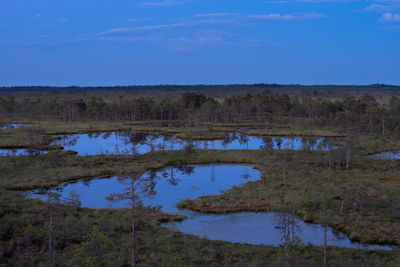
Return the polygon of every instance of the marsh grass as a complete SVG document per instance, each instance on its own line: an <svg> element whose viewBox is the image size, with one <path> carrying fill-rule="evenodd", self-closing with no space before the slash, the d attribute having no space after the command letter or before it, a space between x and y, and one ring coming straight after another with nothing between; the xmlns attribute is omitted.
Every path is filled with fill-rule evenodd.
<svg viewBox="0 0 400 267"><path fill-rule="evenodd" d="M40 157L19 156L13 157L0 157L0 185L10 190L19 190L53 187L63 182L119 174L133 168L138 176L149 170L153 170L172 165L220 163L249 163L262 172L262 179L226 191L219 195L208 196L179 202L180 207L207 213L225 213L243 211L294 211L300 217L309 222L320 223L326 216L323 207L327 207L330 219L330 225L348 234L351 240L363 242L400 245L400 180L398 176L400 161L366 159L367 155L400 147L399 141L385 137L364 135L359 137L353 148L353 156L350 170L345 170L343 165L338 163L338 151L333 151L334 159L332 181L328 180L328 152L308 151L291 151L288 162L287 185L283 185L280 151L208 150L154 152L139 156L109 155L78 157L69 151L56 150ZM277 266L279 256L278 249L272 247L243 245L207 240L171 231L159 226L159 222L181 219L162 214L156 209L141 209L138 262L138 266L159 266L163 259L179 258L183 266ZM66 122L43 121L27 127L37 127L43 129L49 137L47 144L51 143L53 135L115 131L126 131L161 132L174 134L183 139L220 139L225 132L233 131L252 135L309 136L341 137L341 130L321 129L317 130L294 124L292 128L278 127L270 129L262 129L259 122L227 125L210 123L199 127L185 127L176 122L146 124L142 122ZM1 189L2 199L0 213L10 232L19 229L11 239L3 236L1 240L6 250L7 263L28 262L22 256L16 257L12 252L18 242L32 262L46 264L44 236L40 237L38 243L28 249L29 239L40 235L38 231L29 232L32 227L45 227L46 207L39 201L25 199L18 194ZM59 265L64 266L63 259L72 257L83 236L94 224L101 224L106 235L115 244L126 243L129 220L124 214L125 210L95 210L83 209L72 211L70 207L60 207L60 218L69 222L68 226L75 233L58 248ZM341 248L328 248L328 263L332 266L380 266L399 266L399 251L365 251ZM18 128L0 131L0 146L21 148L29 145L25 129ZM301 263L305 266L322 266L322 248L307 245L301 252ZM120 248L111 252L117 263L128 262L128 248ZM87 227L81 225L87 221Z"/></svg>
<svg viewBox="0 0 400 267"><path fill-rule="evenodd" d="M179 220L181 218L163 214L158 209L139 207L135 208L137 216L136 233L136 262L138 266L282 266L278 263L283 261L278 247L238 244L220 241L211 241L207 239L179 233L160 226L163 221ZM104 255L98 255L108 259L108 266L124 266L129 265L130 246L128 241L130 228L130 222L129 211L122 209L96 209L76 208L59 204L54 207L54 244L55 258L54 262L56 266L76 266L77 255L86 234L96 227L110 245ZM21 193L10 192L0 188L0 217L2 221L2 233L0 241L1 251L0 264L8 266L47 266L50 264L47 254L48 240L47 231L48 211L45 203L38 200L25 199ZM327 248L328 266L399 266L399 252L393 251L369 251L332 247ZM304 266L322 266L322 248L307 245L300 249L296 259ZM95 250L94 254L88 255L92 261L96 260Z"/></svg>
<svg viewBox="0 0 400 267"><path fill-rule="evenodd" d="M173 134L182 139L186 140L190 139L197 140L210 140L223 139L226 132L236 132L249 135L260 136L291 136L336 137L343 137L343 133L330 129L322 129L315 127L307 127L305 130L303 127L285 126L276 125L265 129L262 123L214 123L201 122L195 128L193 125L188 126L182 121L168 121L164 122L156 121L135 122L129 121L121 121L115 122L105 121L89 122L81 121L63 122L61 121L46 120L42 121L35 121L29 122L31 125L24 127L0 131L0 148L26 148L30 145L28 136L27 129L32 128L38 128L44 131L48 138L45 144L49 146L55 139L57 135L80 134L106 132L113 132L132 131L152 133L164 133Z"/></svg>
<svg viewBox="0 0 400 267"><path fill-rule="evenodd" d="M4 158L0 159L2 170L0 177L0 184L9 189L49 188L63 182L86 178L119 174L132 167L138 176L149 170L159 169L171 165L219 163L251 163L262 172L262 180L254 182L248 182L244 186L232 188L219 195L201 197L194 200L187 200L179 203L180 207L208 213L223 213L243 211L279 211L296 210L297 215L310 222L320 222L322 217L322 206L326 204L332 217L331 225L347 233L352 240L370 243L400 244L400 213L400 205L398 197L399 185L397 180L382 180L398 175L398 170L393 168L390 162L367 159L363 157L355 158L350 170L342 170L340 165L333 175L333 181L329 183L326 159L327 155L323 152L313 152L293 151L288 165L287 185L283 187L279 153L265 153L261 151L242 151L196 150L189 154L182 151L156 152L138 156L103 156L77 157L66 154L54 162L54 153L38 158L32 158L24 156ZM58 167L53 166L57 163Z"/></svg>

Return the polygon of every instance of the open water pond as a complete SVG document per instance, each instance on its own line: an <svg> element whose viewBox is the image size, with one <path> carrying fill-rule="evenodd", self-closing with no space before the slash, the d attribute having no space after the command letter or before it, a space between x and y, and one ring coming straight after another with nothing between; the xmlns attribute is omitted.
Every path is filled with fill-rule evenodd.
<svg viewBox="0 0 400 267"><path fill-rule="evenodd" d="M134 132L112 132L108 133L82 134L60 136L62 137L53 144L62 146L67 150L73 150L78 152L78 155L118 154L144 154L151 151L168 150L179 150L184 148L189 142L180 139L168 134L161 134ZM216 149L223 150L244 149L257 150L263 147L271 149L288 149L293 150L308 149L317 150L315 149L327 150L326 143L324 138L300 137L287 138L279 137L259 137L233 133L227 133L223 139L217 140L196 140L192 142L193 146L198 149Z"/></svg>
<svg viewBox="0 0 400 267"><path fill-rule="evenodd" d="M368 156L370 157L370 158L386 160L396 159L400 159L400 151L387 151L389 152L384 152Z"/></svg>
<svg viewBox="0 0 400 267"><path fill-rule="evenodd" d="M15 156L22 155L26 155L29 153L25 150L27 149L0 149L0 156ZM22 127L28 125L26 124L20 124L12 123L10 124L0 124L0 130L4 130L17 128Z"/></svg>
<svg viewBox="0 0 400 267"><path fill-rule="evenodd" d="M22 127L26 125L27 124L13 123L9 123L5 124L0 124L0 130L12 129Z"/></svg>
<svg viewBox="0 0 400 267"><path fill-rule="evenodd" d="M197 198L203 195L218 194L222 191L239 185L248 181L255 181L260 179L260 172L254 169L249 165L213 164L215 165L184 165L176 167L167 167L158 171L149 171L139 178L136 186L139 188L147 187L147 191L142 199L144 205L160 206L164 212L173 213L179 213L176 204L181 200L188 198ZM73 188L81 197L82 206L92 208L119 208L127 206L128 201L118 202L114 203L104 198L113 193L122 193L126 189L130 190L131 177L127 176L116 176L109 178L80 180L76 182L62 184L50 191L60 193L62 198L67 198ZM34 190L27 193L28 197L40 197L43 192L42 190Z"/></svg>
<svg viewBox="0 0 400 267"><path fill-rule="evenodd" d="M0 149L0 156L12 156L27 155L29 154L27 150L25 149Z"/></svg>
<svg viewBox="0 0 400 267"><path fill-rule="evenodd" d="M261 176L260 172L254 169L250 165L228 164L215 164L211 165L187 165L176 167L168 167L158 171L151 171L144 174L134 185L139 189L147 189L142 199L143 205L160 206L161 210L167 213L188 216L181 222L164 223L163 226L186 233L208 238L212 240L219 240L242 243L271 245L276 246L282 243L282 233L285 225L290 222L295 235L299 236L305 244L309 242L315 245L322 245L324 241L324 229L320 225L307 223L286 213L264 212L257 213L253 212L225 214L203 214L191 211L178 209L176 205L179 201L188 198L197 198L203 195L218 194L235 186L240 186L244 183L259 180ZM128 175L116 177L82 180L76 182L63 184L50 190L60 194L62 198L68 198L72 190L80 195L82 206L93 208L117 208L129 206L129 202L111 202L105 198L114 193L121 193L132 188L132 178ZM362 247L373 249L391 249L391 246L365 245L350 241L346 235L332 228L327 228L328 245L357 248ZM43 190L33 190L25 193L28 197L45 199Z"/></svg>

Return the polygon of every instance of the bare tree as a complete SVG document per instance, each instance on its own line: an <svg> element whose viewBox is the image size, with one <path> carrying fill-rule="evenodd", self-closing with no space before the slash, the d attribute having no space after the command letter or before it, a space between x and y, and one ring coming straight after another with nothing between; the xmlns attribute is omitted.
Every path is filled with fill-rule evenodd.
<svg viewBox="0 0 400 267"><path fill-rule="evenodd" d="M299 251L304 245L300 238L298 237L296 233L301 232L301 229L297 222L295 217L290 213L281 213L279 216L279 228L281 232L281 239L282 243L281 245L283 256L285 262L285 266L299 266Z"/></svg>
<svg viewBox="0 0 400 267"><path fill-rule="evenodd" d="M287 161L286 154L284 151L282 154L282 167L283 181L283 185L286 186L286 182L287 168Z"/></svg>
<svg viewBox="0 0 400 267"><path fill-rule="evenodd" d="M324 237L323 254L323 262L324 266L327 266L327 248L328 242L327 235L328 225L330 221L330 216L328 212L328 208L326 203L325 202L322 206L322 216L321 220L323 228L324 233Z"/></svg>
<svg viewBox="0 0 400 267"><path fill-rule="evenodd" d="M330 141L326 139L325 140L321 142L319 148L321 145L321 148L328 151L328 179L330 183L332 180L332 146Z"/></svg>
<svg viewBox="0 0 400 267"><path fill-rule="evenodd" d="M29 155L34 157L38 157L42 155L45 147L46 141L46 133L44 129L35 127L36 128L28 128L24 131L26 131L28 135L29 145L28 149Z"/></svg>
<svg viewBox="0 0 400 267"><path fill-rule="evenodd" d="M346 169L348 169L350 168L351 152L351 147L352 143L351 136L351 120L349 116L348 118L347 132L346 139Z"/></svg>
<svg viewBox="0 0 400 267"><path fill-rule="evenodd" d="M286 186L287 182L287 163L289 159L290 161L290 156L291 150L288 148L290 148L290 144L289 143L285 145L284 145L280 152L281 162L281 167L283 179L283 185ZM278 145L279 148L282 148L280 147L282 146Z"/></svg>

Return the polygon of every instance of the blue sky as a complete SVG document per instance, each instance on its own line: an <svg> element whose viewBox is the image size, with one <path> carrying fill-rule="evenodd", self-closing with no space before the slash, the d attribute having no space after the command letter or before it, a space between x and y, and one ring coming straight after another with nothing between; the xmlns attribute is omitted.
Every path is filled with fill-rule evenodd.
<svg viewBox="0 0 400 267"><path fill-rule="evenodd" d="M109 85L164 84L278 83L328 84L364 84L377 83L400 84L400 0L259 0L113 0L0 0L0 86L25 85Z"/></svg>

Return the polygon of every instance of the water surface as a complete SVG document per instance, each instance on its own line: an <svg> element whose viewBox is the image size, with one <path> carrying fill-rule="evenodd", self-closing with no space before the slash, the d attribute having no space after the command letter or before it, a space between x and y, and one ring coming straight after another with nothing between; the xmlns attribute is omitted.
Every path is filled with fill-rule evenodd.
<svg viewBox="0 0 400 267"><path fill-rule="evenodd" d="M368 156L371 158L378 159L388 160L386 159L400 159L400 151L387 151L389 152L384 152Z"/></svg>
<svg viewBox="0 0 400 267"><path fill-rule="evenodd" d="M220 240L238 243L244 243L258 245L265 245L278 246L282 244L285 222L289 221L294 228L294 234L302 240L305 244L310 243L316 246L324 246L324 227L319 224L315 224L307 223L300 219L292 216L286 213L270 212L249 212L226 214L213 214L211 215L192 212L184 212L187 218L181 222L176 222L164 223L163 225L170 229L179 231L183 233L195 235L201 237L206 237L211 240ZM352 242L345 234L331 227L326 227L327 241L327 246L333 246L355 248L390 250L396 248L393 246L389 246L369 244L364 244L356 242Z"/></svg>
<svg viewBox="0 0 400 267"><path fill-rule="evenodd" d="M144 154L152 151L169 150L180 150L189 144L189 141L182 140L173 135L135 132L111 132L109 133L81 134L60 136L62 138L54 143L54 144L63 146L65 150L73 150L78 152L78 155L118 154ZM295 137L291 138L285 137L259 137L233 133L227 133L223 139L217 140L197 140L190 142L196 149L215 149L222 150L245 149L253 150L264 149L287 149L294 150L307 149L314 150L318 149L326 151L328 143L324 138L300 137Z"/></svg>
<svg viewBox="0 0 400 267"><path fill-rule="evenodd" d="M163 212L176 213L180 211L175 207L179 201L188 198L194 199L203 195L218 194L222 191L249 181L255 181L260 179L260 172L254 169L249 165L213 164L215 165L185 165L177 167L167 167L158 171L150 171L144 174L139 180L138 186L146 185L155 193L147 192L142 200L144 205L160 206ZM67 198L73 188L79 194L83 207L96 208L118 208L127 206L130 201L110 202L104 198L113 193L121 193L126 189L130 189L131 178L127 176L116 176L109 178L80 180L76 182L62 184L50 191L60 193L62 198ZM30 197L41 197L42 190L33 190L26 193Z"/></svg>
<svg viewBox="0 0 400 267"><path fill-rule="evenodd" d="M25 149L0 149L0 156L12 156L27 155L29 154L27 150Z"/></svg>
<svg viewBox="0 0 400 267"><path fill-rule="evenodd" d="M0 149L0 156L15 156L22 155L26 155L29 153L25 150L27 149ZM13 123L9 124L0 124L0 130L12 129L22 127L28 125L26 124L20 124Z"/></svg>
<svg viewBox="0 0 400 267"><path fill-rule="evenodd" d="M217 140L199 140L189 141L180 139L173 135L158 133L126 132L109 132L103 133L78 134L58 136L58 140L54 141L52 145L63 146L65 150L72 150L77 152L79 156L102 155L130 155L143 154L155 151L182 150L190 143L194 148L199 149L234 150L236 149L245 150L256 150L260 149L273 150L285 149L292 150L321 150L323 151L328 149L328 140L324 138L306 137L259 137L233 133L227 133L223 139ZM9 156L28 155L27 149L0 149L0 156Z"/></svg>
<svg viewBox="0 0 400 267"><path fill-rule="evenodd" d="M178 209L176 205L179 201L188 198L194 199L203 195L218 194L235 186L240 186L246 182L259 180L261 176L260 172L254 169L249 165L227 164L215 164L211 165L188 165L177 167L168 167L158 171L153 171L145 173L134 186L141 188L148 188L147 193L142 195L143 205L159 206L162 211L172 214L178 214L188 217L181 222L164 223L165 227L201 237L206 237L213 240L221 240L233 242L270 245L277 246L282 243L282 231L286 219L290 218L293 225L294 234L300 237L305 244L309 242L315 245L322 245L324 240L324 228L320 225L307 223L286 213L262 212L257 213L253 212L226 214L203 214L191 211ZM112 208L129 207L129 201L111 202L105 198L113 193L121 193L131 190L132 182L130 175L116 177L88 180L82 180L72 183L66 183L50 190L61 194L61 199L68 198L72 190L79 194L83 206L93 208ZM357 248L361 247L371 249L391 249L391 246L365 245L355 242L351 242L346 235L332 228L327 227L328 245ZM26 193L28 197L45 199L41 190L33 190Z"/></svg>
<svg viewBox="0 0 400 267"><path fill-rule="evenodd" d="M7 124L0 124L0 130L12 129L22 127L26 125L27 124L21 124L13 123L9 124L11 123Z"/></svg>

